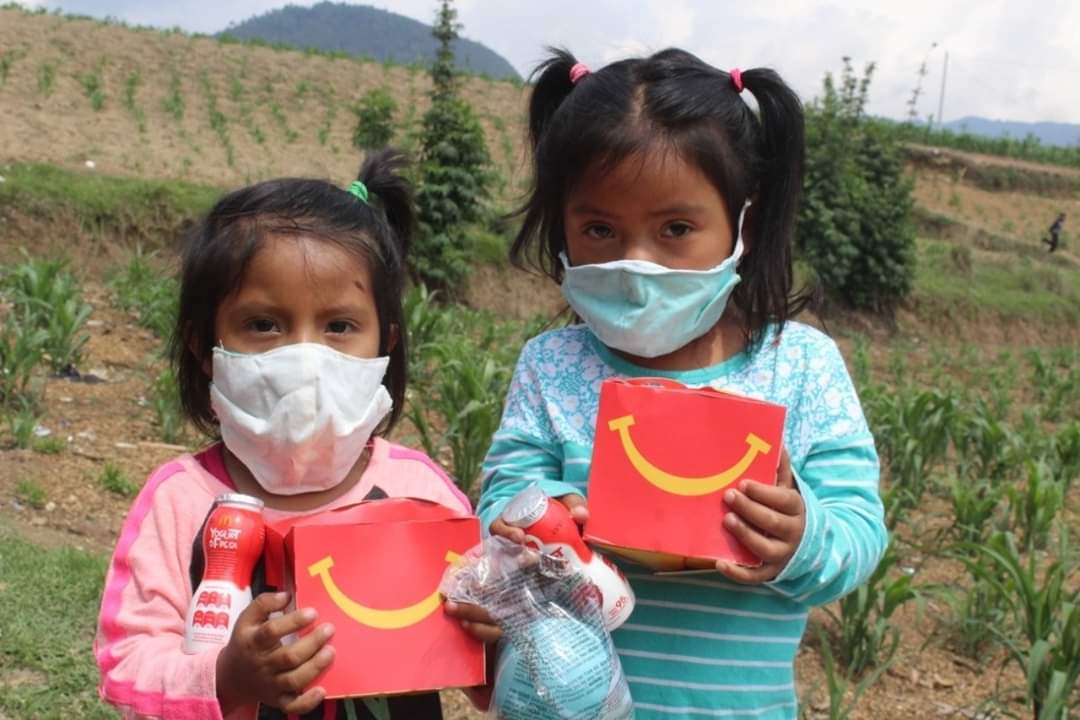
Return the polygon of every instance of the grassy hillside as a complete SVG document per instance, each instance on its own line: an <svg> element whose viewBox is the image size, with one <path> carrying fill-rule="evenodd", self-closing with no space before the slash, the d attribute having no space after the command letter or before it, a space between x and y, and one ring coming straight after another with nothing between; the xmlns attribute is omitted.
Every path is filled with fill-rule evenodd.
<svg viewBox="0 0 1080 720"><path fill-rule="evenodd" d="M225 186L281 175L314 175L342 181L355 175L360 159L350 142L356 121L350 107L362 93L384 84L398 101L400 130L395 142L407 146L427 106L428 78L423 69L230 43L173 32L142 31L85 19L71 19L8 8L0 10L0 106L5 110L0 129L0 160L46 162L71 167L92 161L101 173L184 179ZM519 183L524 91L513 84L470 77L464 80L464 96L473 104L483 124L504 190Z"/></svg>

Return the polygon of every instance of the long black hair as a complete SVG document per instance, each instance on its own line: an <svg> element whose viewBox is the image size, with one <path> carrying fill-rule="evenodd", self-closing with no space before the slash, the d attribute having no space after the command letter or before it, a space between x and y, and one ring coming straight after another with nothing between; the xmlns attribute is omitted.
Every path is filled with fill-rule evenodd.
<svg viewBox="0 0 1080 720"><path fill-rule="evenodd" d="M767 322L783 323L809 305L810 295L793 293L792 239L802 182L804 158L804 118L799 98L772 69L752 69L741 72L741 83L757 101L757 114L741 98L730 74L710 66L688 52L671 48L648 57L617 61L572 83L570 71L578 61L567 50L551 49L552 56L537 68L529 108L529 131L533 155L534 179L530 194L520 212L524 221L510 252L515 266L535 268L560 283L564 271L557 257L565 248L563 202L585 172L595 166L610 170L629 157L656 151L673 151L702 170L724 198L733 228L746 199L754 200L745 217L743 233L749 249L739 264L740 282L733 294L733 304L743 313L748 341L756 344Z"/></svg>
<svg viewBox="0 0 1080 720"><path fill-rule="evenodd" d="M404 403L407 375L407 339L402 302L405 257L416 223L411 187L399 172L404 163L403 156L389 149L366 158L358 175L369 191L369 201L363 203L354 195L324 180L291 178L269 180L226 194L186 239L182 252L181 284L178 317L170 345L171 360L177 375L182 406L187 417L204 433L217 435L217 424L210 405L209 378L203 369L215 345L215 317L221 302L239 286L246 267L270 235L302 235L333 243L359 258L370 271L380 330L380 355L390 355L384 383L393 401L392 413L375 432L386 433L399 419Z"/></svg>

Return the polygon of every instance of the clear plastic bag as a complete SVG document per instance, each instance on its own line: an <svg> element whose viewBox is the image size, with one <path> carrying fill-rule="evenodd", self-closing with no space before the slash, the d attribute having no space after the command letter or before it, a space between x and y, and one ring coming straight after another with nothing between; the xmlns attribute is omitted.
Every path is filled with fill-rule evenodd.
<svg viewBox="0 0 1080 720"><path fill-rule="evenodd" d="M490 537L474 549L446 573L440 591L455 602L475 604L487 610L503 631L497 663L490 717L501 720L627 720L634 717L630 693L609 633L604 628L599 590L566 560L543 554L500 537Z"/></svg>

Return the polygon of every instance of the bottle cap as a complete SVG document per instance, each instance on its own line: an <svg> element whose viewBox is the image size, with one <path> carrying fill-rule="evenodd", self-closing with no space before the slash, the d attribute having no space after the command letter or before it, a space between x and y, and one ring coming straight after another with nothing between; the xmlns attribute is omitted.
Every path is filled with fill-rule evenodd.
<svg viewBox="0 0 1080 720"><path fill-rule="evenodd" d="M502 515L502 520L512 527L526 528L532 525L545 515L548 505L548 498L538 485L533 484L521 491L510 500L504 509Z"/></svg>
<svg viewBox="0 0 1080 720"><path fill-rule="evenodd" d="M240 493L226 493L216 496L214 506L225 505L253 509L261 512L264 507L263 501L256 497Z"/></svg>

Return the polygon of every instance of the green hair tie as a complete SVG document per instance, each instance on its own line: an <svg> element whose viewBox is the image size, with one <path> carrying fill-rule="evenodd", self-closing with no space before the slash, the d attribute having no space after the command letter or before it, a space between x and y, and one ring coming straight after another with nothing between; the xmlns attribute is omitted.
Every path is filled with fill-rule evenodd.
<svg viewBox="0 0 1080 720"><path fill-rule="evenodd" d="M369 194L367 187L362 181L357 180L352 182L348 188L347 191L365 204L368 204Z"/></svg>

